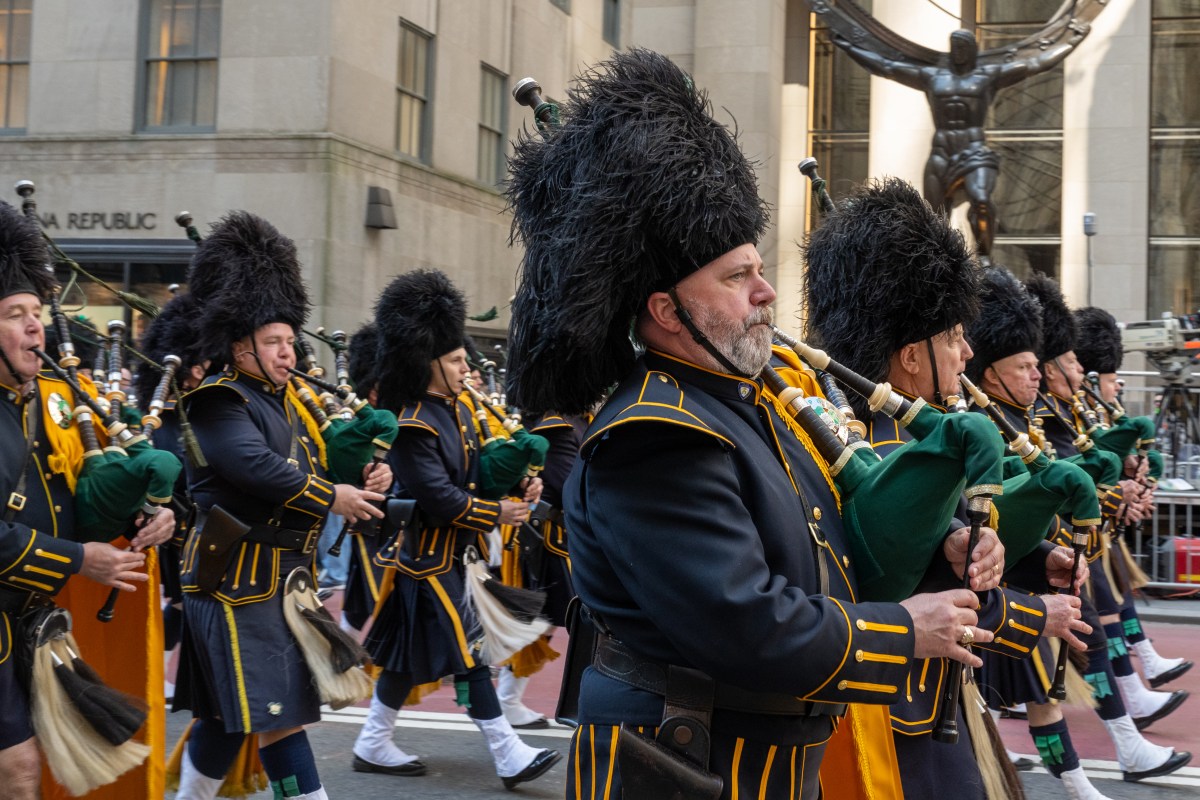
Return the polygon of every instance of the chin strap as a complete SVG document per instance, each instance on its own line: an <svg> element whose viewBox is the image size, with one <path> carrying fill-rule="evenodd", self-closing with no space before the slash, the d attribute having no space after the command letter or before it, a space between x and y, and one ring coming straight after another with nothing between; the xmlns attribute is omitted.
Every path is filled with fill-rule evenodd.
<svg viewBox="0 0 1200 800"><path fill-rule="evenodd" d="M1013 404L1018 405L1019 404L1014 395L1003 380L998 371L994 370L992 371L996 374L997 380L1007 394L1009 399Z"/></svg>
<svg viewBox="0 0 1200 800"><path fill-rule="evenodd" d="M0 359L2 359L5 366L15 380L18 387L23 387L28 381L15 367L4 351L0 348Z"/></svg>
<svg viewBox="0 0 1200 800"><path fill-rule="evenodd" d="M699 330L690 314L680 301L674 287L666 290L674 305L674 310L681 323L689 332L694 340L704 349L729 373L736 376L746 378L750 377L734 366L726 356L720 352L707 336Z"/></svg>
<svg viewBox="0 0 1200 800"><path fill-rule="evenodd" d="M925 340L932 371L934 398L936 404L944 408L947 405L940 390L940 378L931 337Z"/></svg>

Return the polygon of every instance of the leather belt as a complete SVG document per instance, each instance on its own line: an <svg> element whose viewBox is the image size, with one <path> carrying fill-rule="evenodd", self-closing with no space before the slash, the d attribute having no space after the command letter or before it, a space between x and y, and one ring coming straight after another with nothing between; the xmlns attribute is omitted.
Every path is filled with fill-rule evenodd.
<svg viewBox="0 0 1200 800"><path fill-rule="evenodd" d="M17 616L23 614L26 609L33 606L47 604L52 602L49 597L36 592L30 592L17 589L5 588L0 588L0 612Z"/></svg>
<svg viewBox="0 0 1200 800"><path fill-rule="evenodd" d="M718 709L757 714L812 717L819 716L843 716L846 712L846 705L801 700L793 696L776 693L750 691L730 684L716 682L713 699L713 707ZM640 657L615 638L604 634L598 634L592 664L600 673L638 688L665 697L667 693L669 670L668 665Z"/></svg>
<svg viewBox="0 0 1200 800"><path fill-rule="evenodd" d="M299 551L306 555L312 552L316 545L320 535L320 528L307 531L301 531L266 525L253 525L244 537L245 540L261 543L280 548Z"/></svg>

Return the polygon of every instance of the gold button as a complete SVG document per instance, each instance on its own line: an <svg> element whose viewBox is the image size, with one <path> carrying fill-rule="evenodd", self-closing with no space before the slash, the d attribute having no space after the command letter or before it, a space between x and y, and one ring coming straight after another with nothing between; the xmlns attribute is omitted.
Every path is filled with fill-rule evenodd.
<svg viewBox="0 0 1200 800"><path fill-rule="evenodd" d="M926 687L925 684L921 683L920 685L919 683L919 691L922 692L922 693L926 691Z"/></svg>
<svg viewBox="0 0 1200 800"><path fill-rule="evenodd" d="M855 657L856 661L861 662L864 660L864 652L861 650L856 650Z"/></svg>
<svg viewBox="0 0 1200 800"><path fill-rule="evenodd" d="M844 565L847 569L850 565L850 560L848 556L849 555L843 555L842 559Z"/></svg>
<svg viewBox="0 0 1200 800"><path fill-rule="evenodd" d="M815 520L819 521L822 517L822 510L818 507L814 507L812 513Z"/></svg>
<svg viewBox="0 0 1200 800"><path fill-rule="evenodd" d="M40 442L36 440L33 443L34 447L36 448L40 446Z"/></svg>
<svg viewBox="0 0 1200 800"><path fill-rule="evenodd" d="M216 544L210 544L208 549L214 553L217 548Z"/></svg>
<svg viewBox="0 0 1200 800"><path fill-rule="evenodd" d="M474 491L476 488L476 484L473 482L469 482L471 483L468 483L467 487L469 491Z"/></svg>
<svg viewBox="0 0 1200 800"><path fill-rule="evenodd" d="M57 513L61 513L63 508L59 505L55 505L53 510Z"/></svg>
<svg viewBox="0 0 1200 800"><path fill-rule="evenodd" d="M844 690L847 688L848 682L844 680L838 683L838 689L840 690Z"/></svg>
<svg viewBox="0 0 1200 800"><path fill-rule="evenodd" d="M860 630L866 630L867 626L866 620L861 619L856 620L856 627Z"/></svg>
<svg viewBox="0 0 1200 800"><path fill-rule="evenodd" d="M465 425L461 425L460 427L460 431L464 433L467 431L467 427Z"/></svg>
<svg viewBox="0 0 1200 800"><path fill-rule="evenodd" d="M306 436L302 436L300 437L302 442L307 443L311 440Z"/></svg>
<svg viewBox="0 0 1200 800"><path fill-rule="evenodd" d="M666 376L660 374L658 377L661 382L665 383L669 382Z"/></svg>
<svg viewBox="0 0 1200 800"><path fill-rule="evenodd" d="M45 479L48 481L52 479L53 475L51 472L47 472L46 474L45 472Z"/></svg>
<svg viewBox="0 0 1200 800"><path fill-rule="evenodd" d="M1010 608L1015 609L1017 608L1017 603L1014 601L1010 601Z"/></svg>

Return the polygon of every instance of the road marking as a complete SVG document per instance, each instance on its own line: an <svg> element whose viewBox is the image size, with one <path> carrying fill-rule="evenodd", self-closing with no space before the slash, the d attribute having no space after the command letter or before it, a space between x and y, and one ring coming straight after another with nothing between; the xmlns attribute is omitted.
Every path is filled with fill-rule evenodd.
<svg viewBox="0 0 1200 800"><path fill-rule="evenodd" d="M1137 784L1151 786L1158 785L1169 786L1200 787L1200 767L1184 767L1169 775L1138 781ZM1089 778L1124 782L1123 773L1116 761L1080 759L1080 763ZM1036 766L1027 772L1035 774L1050 774L1044 767ZM1019 754L1035 762L1040 764L1040 757L1035 754Z"/></svg>
<svg viewBox="0 0 1200 800"><path fill-rule="evenodd" d="M410 711L401 711L397 720L396 727L470 732L477 732L478 728L465 713L457 713ZM322 722L328 722L357 725L361 726L367 717L368 708L348 707L335 711L326 706L322 706ZM520 729L516 731L522 736L544 736L556 738L571 738L574 734L573 728L549 720L549 727L542 729Z"/></svg>

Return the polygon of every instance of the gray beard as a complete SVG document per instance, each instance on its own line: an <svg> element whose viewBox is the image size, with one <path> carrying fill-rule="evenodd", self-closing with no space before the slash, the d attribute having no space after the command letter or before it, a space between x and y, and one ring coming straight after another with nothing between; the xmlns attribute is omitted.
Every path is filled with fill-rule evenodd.
<svg viewBox="0 0 1200 800"><path fill-rule="evenodd" d="M753 327L762 323L769 327L774 317L769 307L757 308L743 324L716 313L707 306L696 304L697 325L721 354L743 375L757 376L769 362L771 354L772 330L766 326ZM727 371L723 365L717 364L719 371Z"/></svg>

